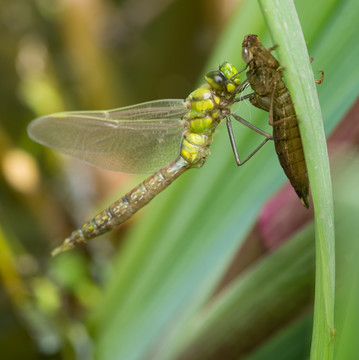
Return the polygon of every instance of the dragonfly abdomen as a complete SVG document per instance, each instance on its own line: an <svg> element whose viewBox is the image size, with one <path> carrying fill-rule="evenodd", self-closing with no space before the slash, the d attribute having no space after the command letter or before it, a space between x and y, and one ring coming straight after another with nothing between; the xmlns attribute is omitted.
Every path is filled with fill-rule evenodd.
<svg viewBox="0 0 359 360"><path fill-rule="evenodd" d="M85 223L78 229L72 232L70 236L66 238L62 245L56 248L51 254L55 255L60 252L68 250L80 243L84 243L90 239L98 236L108 231L126 221L135 213L144 206L167 187L179 176L192 166L180 156L175 161L165 166L145 180L107 208L99 213L89 221Z"/></svg>
<svg viewBox="0 0 359 360"><path fill-rule="evenodd" d="M304 154L297 117L291 97L282 79L278 82L277 91L277 95L274 100L274 110L273 136L276 140L275 147L280 163L284 171L295 191L305 206L309 208L309 182Z"/></svg>
<svg viewBox="0 0 359 360"><path fill-rule="evenodd" d="M180 156L192 166L201 167L204 163L206 159L209 154L209 146L212 141L212 136L208 136L207 134L199 134L187 132L184 136L181 145Z"/></svg>
<svg viewBox="0 0 359 360"><path fill-rule="evenodd" d="M307 208L309 205L309 199L308 195L309 189L309 184L306 165L302 143L296 116L295 118L288 119L284 122L273 125L273 137L276 139L275 144L275 148L281 165L292 186L303 203Z"/></svg>

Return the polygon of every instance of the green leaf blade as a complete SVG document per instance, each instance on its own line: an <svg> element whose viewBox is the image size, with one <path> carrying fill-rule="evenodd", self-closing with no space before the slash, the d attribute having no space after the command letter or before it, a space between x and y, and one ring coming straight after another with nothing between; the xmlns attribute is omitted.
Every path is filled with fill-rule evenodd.
<svg viewBox="0 0 359 360"><path fill-rule="evenodd" d="M316 288L313 337L311 358L316 359L331 359L333 355L333 347L330 341L330 330L334 328L334 290L335 286L334 213L329 161L321 112L313 74L305 41L295 7L293 2L280 0L272 1L260 0L261 7L272 35L274 43L279 45L277 51L280 62L284 69L284 77L287 83L297 114L307 166L311 189L315 216L315 225L317 256Z"/></svg>

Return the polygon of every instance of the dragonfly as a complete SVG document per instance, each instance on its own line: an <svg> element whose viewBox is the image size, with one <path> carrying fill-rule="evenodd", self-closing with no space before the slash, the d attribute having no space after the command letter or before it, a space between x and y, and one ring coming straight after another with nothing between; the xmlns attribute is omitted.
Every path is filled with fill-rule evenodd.
<svg viewBox="0 0 359 360"><path fill-rule="evenodd" d="M115 171L134 173L154 173L122 197L75 230L64 240L62 244L53 250L52 255L65 251L113 229L128 219L167 187L188 169L201 167L206 161L214 132L221 121L226 118L227 129L237 165L244 165L272 136L251 124L230 109L233 104L244 99L240 95L249 84L240 80L240 73L245 70L237 71L232 64L225 62L215 70L208 72L205 76L206 83L194 91L185 99L173 99L157 100L106 111L85 111L65 112L44 116L33 120L28 127L28 134L34 141L60 152L82 160L97 167ZM264 140L260 144L246 159L240 161L231 122L232 118L263 136Z"/></svg>
<svg viewBox="0 0 359 360"><path fill-rule="evenodd" d="M257 35L250 34L245 36L242 45L242 56L248 67L247 76L248 81L251 87L254 92L249 97L250 102L258 108L269 112L269 123L273 128L273 137L275 148L277 154L281 165L286 175L302 203L305 207L309 208L309 183L305 159L297 117L290 94L282 78L283 76L279 61L270 53L276 46L266 49L261 43ZM320 70L322 74L321 79L316 81L319 85L323 80L324 72Z"/></svg>

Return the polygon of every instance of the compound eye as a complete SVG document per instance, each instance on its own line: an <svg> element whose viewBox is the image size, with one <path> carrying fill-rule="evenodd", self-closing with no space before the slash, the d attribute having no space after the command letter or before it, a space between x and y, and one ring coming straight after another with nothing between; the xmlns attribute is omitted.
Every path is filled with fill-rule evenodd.
<svg viewBox="0 0 359 360"><path fill-rule="evenodd" d="M227 80L225 76L222 72L218 70L214 70L207 73L205 77L207 82L208 82L211 87L217 90L221 90L225 87L226 81Z"/></svg>
<svg viewBox="0 0 359 360"><path fill-rule="evenodd" d="M242 50L242 57L244 61L248 64L252 59L253 58L253 54L251 53L247 47L243 47Z"/></svg>

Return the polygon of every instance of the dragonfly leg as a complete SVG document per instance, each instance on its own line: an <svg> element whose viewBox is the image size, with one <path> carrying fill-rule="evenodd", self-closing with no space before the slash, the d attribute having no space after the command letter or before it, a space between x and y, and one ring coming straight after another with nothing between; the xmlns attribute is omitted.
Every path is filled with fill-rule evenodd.
<svg viewBox="0 0 359 360"><path fill-rule="evenodd" d="M231 100L234 102L240 100L234 100L235 96L240 93L244 92L250 85L248 81L248 79L247 79L244 81L239 85L237 87L233 93Z"/></svg>
<svg viewBox="0 0 359 360"><path fill-rule="evenodd" d="M273 125L277 125L285 122L289 120L296 120L297 122L297 118L296 115L290 115L290 116L277 120L273 121Z"/></svg>
<svg viewBox="0 0 359 360"><path fill-rule="evenodd" d="M238 84L237 90L236 88L235 94L237 94L246 90L250 85L248 79L246 78L239 86Z"/></svg>
<svg viewBox="0 0 359 360"><path fill-rule="evenodd" d="M235 75L237 75L248 69L248 65L249 67L248 63L245 67L238 71L239 72Z"/></svg>
<svg viewBox="0 0 359 360"><path fill-rule="evenodd" d="M318 70L319 73L321 73L321 75L320 79L316 80L318 79L315 79L315 83L317 84L321 84L323 82L324 78L324 71L322 70ZM310 57L310 62L311 64L314 60L314 57Z"/></svg>
<svg viewBox="0 0 359 360"><path fill-rule="evenodd" d="M268 134L266 134L270 137L266 137L262 142L247 158L242 161L240 160L237 149L233 132L230 116L228 114L226 117L226 122L231 144L234 154L237 165L240 166L247 162L266 142L272 138L272 136ZM259 129L258 129L262 135L263 135L267 133L263 132ZM251 123L250 125L254 127ZM243 120L247 123L244 119L241 120Z"/></svg>
<svg viewBox="0 0 359 360"><path fill-rule="evenodd" d="M237 87L233 93L229 101L230 102L232 103L244 100L248 98L250 98L251 94L236 98L237 94L242 93L251 85L248 83L248 79L247 79L239 85Z"/></svg>
<svg viewBox="0 0 359 360"><path fill-rule="evenodd" d="M230 114L233 118L241 123L246 126L263 136L267 138L268 140L272 140L273 139L272 135L264 131L250 123L235 113L231 112ZM228 117L227 119L227 124L228 122Z"/></svg>
<svg viewBox="0 0 359 360"><path fill-rule="evenodd" d="M228 79L229 81L231 80L240 74L244 71L247 70L248 66L248 63L244 68L240 70L235 74Z"/></svg>
<svg viewBox="0 0 359 360"><path fill-rule="evenodd" d="M269 116L269 123L272 127L274 123L273 117L274 119L273 103L274 105L274 96L276 88L276 82L274 82L273 87L273 88L270 99Z"/></svg>
<svg viewBox="0 0 359 360"><path fill-rule="evenodd" d="M271 52L276 49L279 45L277 44L275 44L267 49L269 50L267 51Z"/></svg>
<svg viewBox="0 0 359 360"><path fill-rule="evenodd" d="M319 73L321 73L321 75L320 79L315 79L315 83L317 84L321 84L323 82L324 78L324 71L322 70L318 70Z"/></svg>
<svg viewBox="0 0 359 360"><path fill-rule="evenodd" d="M252 93L242 96L239 97L234 100L234 102L237 102L242 101L248 99L252 97L254 93Z"/></svg>

